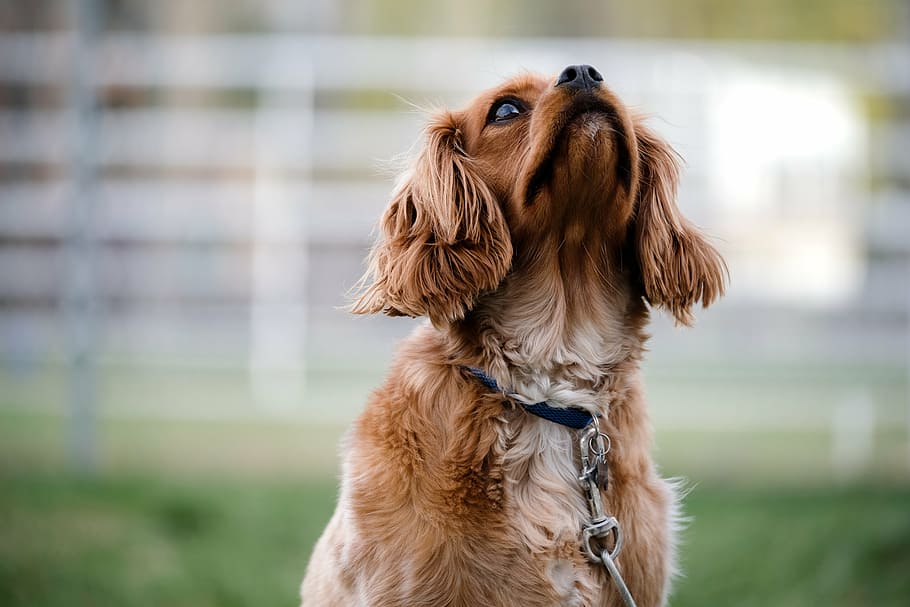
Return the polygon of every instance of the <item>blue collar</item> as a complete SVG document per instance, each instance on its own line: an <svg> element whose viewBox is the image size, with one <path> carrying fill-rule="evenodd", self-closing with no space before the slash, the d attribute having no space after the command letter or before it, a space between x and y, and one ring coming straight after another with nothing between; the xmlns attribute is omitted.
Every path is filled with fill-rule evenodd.
<svg viewBox="0 0 910 607"><path fill-rule="evenodd" d="M547 420L574 429L583 429L593 422L593 415L583 409L575 408L561 408L550 406L546 401L532 404L518 402L530 413ZM491 390L498 391L511 398L509 394L500 388L496 381L482 370L474 367L464 367Z"/></svg>

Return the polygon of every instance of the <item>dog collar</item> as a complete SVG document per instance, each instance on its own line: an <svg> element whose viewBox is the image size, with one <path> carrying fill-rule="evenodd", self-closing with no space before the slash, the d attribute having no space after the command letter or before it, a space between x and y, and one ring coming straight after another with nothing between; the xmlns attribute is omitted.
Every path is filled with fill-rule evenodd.
<svg viewBox="0 0 910 607"><path fill-rule="evenodd" d="M592 414L580 408L553 407L545 401L531 404L519 401L511 394L502 389L495 380L481 369L473 367L464 367L487 387L492 390L499 392L522 405L526 411L554 423L567 427L579 430L587 427L593 422L594 418Z"/></svg>

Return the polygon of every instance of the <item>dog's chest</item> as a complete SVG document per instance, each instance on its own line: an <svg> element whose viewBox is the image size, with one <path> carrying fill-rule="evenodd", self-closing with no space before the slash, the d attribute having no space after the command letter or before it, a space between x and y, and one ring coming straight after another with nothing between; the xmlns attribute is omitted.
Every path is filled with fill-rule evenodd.
<svg viewBox="0 0 910 607"><path fill-rule="evenodd" d="M528 418L514 437L503 459L506 499L511 529L523 545L529 547L529 557L543 561L545 565L544 572L554 591L561 599L561 605L571 606L584 604L583 598L593 584L589 568L580 555L580 531L588 519L587 504L577 481L578 471L574 447L576 432L548 421Z"/></svg>

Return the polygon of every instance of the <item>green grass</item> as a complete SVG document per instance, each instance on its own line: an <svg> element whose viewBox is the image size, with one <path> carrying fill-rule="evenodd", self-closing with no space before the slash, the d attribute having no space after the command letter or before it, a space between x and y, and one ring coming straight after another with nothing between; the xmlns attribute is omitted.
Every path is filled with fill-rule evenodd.
<svg viewBox="0 0 910 607"><path fill-rule="evenodd" d="M686 577L679 582L673 606L698 605L804 607L812 605L880 607L910 605L910 489L858 488L845 489L772 489L732 491L696 488L686 501L686 512L694 517L680 552Z"/></svg>
<svg viewBox="0 0 910 607"><path fill-rule="evenodd" d="M7 606L192 606L293 605L310 549L330 514L336 494L333 481L249 480L198 481L114 475L85 480L47 472L15 473L8 470L0 475L0 604ZM788 489L737 489L697 486L686 500L686 511L692 518L681 553L686 576L677 583L673 606L902 606L910 599L910 488Z"/></svg>
<svg viewBox="0 0 910 607"><path fill-rule="evenodd" d="M335 490L331 482L313 482L294 484L231 482L201 484L148 478L109 478L85 480L50 475L4 476L0 496L0 604L7 606L192 606L293 605L311 544L317 536L333 506Z"/></svg>
<svg viewBox="0 0 910 607"><path fill-rule="evenodd" d="M242 378L116 373L104 377L96 436L97 476L80 478L70 474L62 382L0 380L0 607L78 607L294 605L309 551L333 510L339 439L343 424L363 402L353 395L376 384L365 379L345 382L346 397L327 389L342 383L334 376L309 386L316 402L335 404L314 410L307 419L250 418L250 394ZM712 381L690 373L651 367L648 382L657 427L656 458L667 475L685 475L697 485L686 501L686 514L693 517L680 552L685 576L677 582L672 606L870 607L910 606L910 478L907 466L906 376L904 368L814 369L804 366L767 370L727 368ZM871 449L861 466L845 475L832 465L832 434L827 424L699 427L698 420L808 417L827 421L832 407L858 394L871 400L877 413ZM194 420L175 416L185 409L198 415ZM837 485L852 480L862 486Z"/></svg>

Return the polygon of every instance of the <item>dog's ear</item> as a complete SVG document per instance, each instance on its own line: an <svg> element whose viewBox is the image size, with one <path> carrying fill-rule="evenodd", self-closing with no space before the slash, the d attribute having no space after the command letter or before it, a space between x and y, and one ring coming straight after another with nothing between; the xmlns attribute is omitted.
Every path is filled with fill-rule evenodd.
<svg viewBox="0 0 910 607"><path fill-rule="evenodd" d="M727 270L724 262L717 250L705 239L704 235L681 214L676 204L676 193L679 176L679 157L668 144L644 125L642 119L636 119L635 124L639 164L639 182L632 233L637 253L646 300L653 306L659 306L668 310L680 324L689 325L695 320L690 308L699 301L706 307L723 294Z"/></svg>
<svg viewBox="0 0 910 607"><path fill-rule="evenodd" d="M406 180L393 197L380 222L380 238L370 253L368 269L361 282L364 290L351 308L354 313L372 313L383 311L389 315L428 316L435 325L462 319L481 293L495 288L505 276L511 264L512 248L507 225L494 195L478 175L470 159L464 151L457 116L444 111L433 118L426 130L426 146Z"/></svg>

